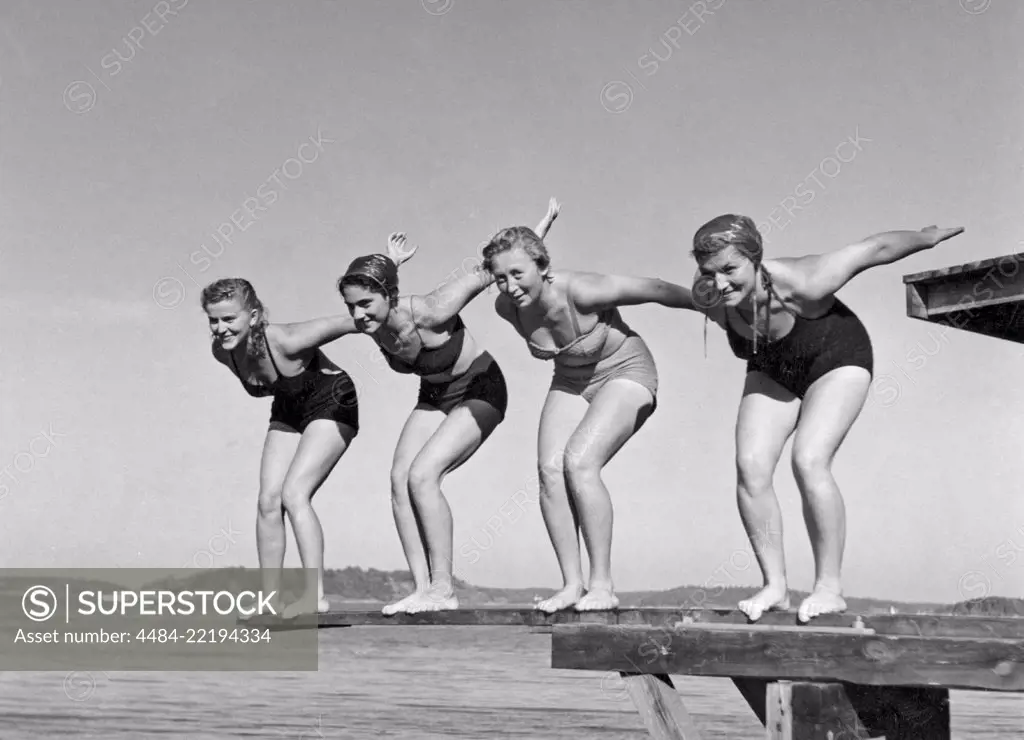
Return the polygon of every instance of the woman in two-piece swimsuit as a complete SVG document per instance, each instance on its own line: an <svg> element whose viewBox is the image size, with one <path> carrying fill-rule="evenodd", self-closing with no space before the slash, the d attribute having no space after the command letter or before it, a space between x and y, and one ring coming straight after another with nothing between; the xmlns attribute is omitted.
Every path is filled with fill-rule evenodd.
<svg viewBox="0 0 1024 740"><path fill-rule="evenodd" d="M355 259L338 282L338 288L359 330L373 337L391 368L399 373L421 376L418 398L399 437L391 468L392 507L395 523L414 582L414 593L382 608L385 614L458 609L453 580L453 521L450 507L440 488L445 477L469 459L505 417L508 393L503 373L491 354L479 346L458 313L492 282L484 272L469 272L426 295L399 296L396 265L383 255L368 255ZM538 228L545 233L556 216L549 211ZM405 235L392 235L392 244L398 250L404 249Z"/></svg>
<svg viewBox="0 0 1024 740"><path fill-rule="evenodd" d="M612 504L600 474L606 464L642 426L656 408L658 376L653 357L643 339L624 322L617 307L654 302L672 308L692 308L690 289L657 279L553 270L542 237L526 227L513 227L500 231L483 250L485 268L493 275L500 291L494 307L526 340L534 358L554 361L554 373L540 421L538 447L541 509L562 573L564 587L550 598L536 604L541 611L552 612L571 607L581 611L611 609L618 605L611 574ZM579 539L581 528L592 568L588 585L584 587Z"/></svg>
<svg viewBox="0 0 1024 740"><path fill-rule="evenodd" d="M783 447L794 432L792 468L801 493L816 566L815 587L797 610L801 621L845 609L840 576L845 537L845 508L831 470L832 461L865 402L873 374L873 347L863 323L835 294L856 275L869 268L894 262L960 234L963 228L884 232L829 253L764 261L761 236L751 218L730 214L708 221L694 235L693 250L699 269L692 296L699 310L725 330L734 355L747 361L747 375L736 426L737 494L741 518L764 576L764 588L738 605L755 622L766 610L790 608L784 557L781 514L772 481Z"/></svg>

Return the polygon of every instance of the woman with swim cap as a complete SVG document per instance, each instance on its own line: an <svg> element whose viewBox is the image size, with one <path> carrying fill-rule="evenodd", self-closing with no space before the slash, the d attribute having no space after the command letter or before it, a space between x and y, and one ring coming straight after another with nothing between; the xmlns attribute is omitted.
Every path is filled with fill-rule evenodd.
<svg viewBox="0 0 1024 740"><path fill-rule="evenodd" d="M521 226L500 230L483 250L484 265L494 278L500 291L495 302L496 311L525 339L534 358L554 361L554 375L541 415L538 437L540 496L542 514L562 572L564 587L550 598L539 602L536 608L549 613L574 606L579 611L614 609L618 604L611 575L612 503L600 473L604 467L655 411L658 381L656 364L645 342L622 318L617 307L653 303L673 308L692 308L690 289L654 278L552 270L543 235ZM578 530L582 530L591 566L588 588L584 588Z"/></svg>
<svg viewBox="0 0 1024 740"><path fill-rule="evenodd" d="M425 295L399 296L397 271L392 261L380 254L356 258L338 281L338 288L359 330L371 337L394 372L420 376L419 396L398 439L391 470L391 492L394 521L414 582L415 592L382 608L384 614L458 609L453 580L453 530L452 513L441 489L445 477L468 460L504 418L507 407L507 387L501 370L491 354L479 346L459 315L464 306L491 283L477 271L469 272ZM404 249L406 236L396 233L391 240L396 249ZM538 229L545 233L556 215L548 212Z"/></svg>
<svg viewBox="0 0 1024 740"><path fill-rule="evenodd" d="M814 589L799 607L798 616L804 622L822 614L845 611L840 575L845 538L845 506L831 471L832 460L864 405L873 373L873 350L867 331L856 315L834 295L855 276L867 269L897 261L962 233L962 228L885 232L830 252L794 258L764 259L761 236L751 218L727 213L708 222L695 232L692 252L699 266L693 294L701 312L725 330L733 354L747 361L747 374L736 427L737 497L742 520L764 576L764 588L738 606L754 622L767 610L790 608L782 536L781 512L773 487L774 472L786 441L794 434L792 466L801 495L816 566Z"/></svg>
<svg viewBox="0 0 1024 740"><path fill-rule="evenodd" d="M266 310L251 284L240 277L217 280L202 289L201 304L208 316L213 357L233 371L251 397L273 396L269 425L262 453L256 530L258 554L265 592L280 592L280 574L286 549L285 513L292 526L303 567L314 571L300 599L284 608L278 599L274 609L286 619L305 612L329 610L323 587L323 529L310 501L347 449L359 430L357 394L350 377L322 353L319 347L357 329L350 315L334 316L287 324L269 323ZM401 263L408 259L412 253L395 252L392 257Z"/></svg>

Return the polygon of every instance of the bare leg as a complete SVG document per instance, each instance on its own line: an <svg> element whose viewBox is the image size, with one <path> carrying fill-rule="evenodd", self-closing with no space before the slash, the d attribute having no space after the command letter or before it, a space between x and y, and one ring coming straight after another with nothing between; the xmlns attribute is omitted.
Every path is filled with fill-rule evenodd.
<svg viewBox="0 0 1024 740"><path fill-rule="evenodd" d="M783 530L781 513L773 485L774 472L786 442L794 430L800 410L800 402L794 395L760 372L751 372L747 376L738 415L736 434L737 472L738 477L737 498L742 521L763 575L764 587L751 598L741 601L738 606L751 620L757 621L766 610L790 608L782 535Z"/></svg>
<svg viewBox="0 0 1024 740"><path fill-rule="evenodd" d="M541 414L538 436L538 456L539 496L542 515L560 567L563 579L563 588L552 596L536 604L535 609L550 613L575 605L584 594L581 554L579 546L579 521L575 503L567 491L564 466L566 444L590 407L583 397L558 390L550 390Z"/></svg>
<svg viewBox="0 0 1024 740"><path fill-rule="evenodd" d="M409 490L418 516L422 524L430 568L431 583L426 593L416 594L404 609L410 613L454 609L458 608L453 582L453 523L450 507L441 490L441 485L446 475L460 466L471 457L500 421L499 411L489 404L479 400L469 400L452 410L413 461L409 473Z"/></svg>
<svg viewBox="0 0 1024 740"><path fill-rule="evenodd" d="M611 556L613 513L611 498L601 476L602 469L640 428L649 416L654 400L650 391L634 381L621 379L607 382L592 400L585 416L566 444L564 461L565 477L568 489L576 504L590 564L589 592L575 605L578 611L608 610L618 607L611 572Z"/></svg>
<svg viewBox="0 0 1024 740"><path fill-rule="evenodd" d="M282 616L288 618L304 612L327 611L329 607L323 588L323 562L324 544L321 524L311 504L312 498L340 459L355 435L351 428L328 419L318 419L311 422L304 431L288 472L283 489L282 499L295 535L303 568L312 570L305 587L305 592L298 602L289 605Z"/></svg>
<svg viewBox="0 0 1024 740"><path fill-rule="evenodd" d="M414 593L385 606L381 611L387 615L403 612L415 595L425 593L430 585L430 571L422 531L410 497L408 483L410 466L422 448L445 419L443 412L426 406L417 406L410 414L399 438L394 455L391 472L391 494L393 516L400 541L414 581Z"/></svg>
<svg viewBox="0 0 1024 740"><path fill-rule="evenodd" d="M802 495L804 516L810 537L816 566L815 584L812 592L799 607L799 620L805 622L822 614L845 611L846 603L842 596L841 577L842 556L845 545L845 511L843 499L830 469L836 453L863 407L871 381L870 373L860 367L842 367L828 373L814 383L805 396L793 446L793 470Z"/></svg>
<svg viewBox="0 0 1024 740"><path fill-rule="evenodd" d="M299 432L286 425L273 421L268 430L262 455L256 526L256 539L264 593L277 593L271 602L275 611L280 614L283 609L280 578L286 550L285 514L282 502L282 493L286 476L300 439Z"/></svg>

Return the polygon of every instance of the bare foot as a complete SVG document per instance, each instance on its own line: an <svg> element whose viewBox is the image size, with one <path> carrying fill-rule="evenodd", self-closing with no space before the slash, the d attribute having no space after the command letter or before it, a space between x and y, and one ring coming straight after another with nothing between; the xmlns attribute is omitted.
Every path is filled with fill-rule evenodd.
<svg viewBox="0 0 1024 740"><path fill-rule="evenodd" d="M534 608L550 614L573 606L580 600L584 593L583 584L574 584L566 586L552 596L535 604Z"/></svg>
<svg viewBox="0 0 1024 740"><path fill-rule="evenodd" d="M798 618L800 622L806 622L815 617L830 613L843 613L848 606L839 591L819 585L817 585L812 592L801 604L798 610Z"/></svg>
<svg viewBox="0 0 1024 740"><path fill-rule="evenodd" d="M404 611L411 614L425 612L456 610L460 606L451 584L439 584L432 586L422 593L414 594L412 599L405 606Z"/></svg>
<svg viewBox="0 0 1024 740"><path fill-rule="evenodd" d="M591 588L578 602L575 607L577 611L604 611L616 609L619 604L619 600L614 594L611 588L598 587L596 588Z"/></svg>
<svg viewBox="0 0 1024 740"><path fill-rule="evenodd" d="M312 599L302 598L288 605L281 614L281 619L291 619L301 615L317 613L324 613L328 611L330 607L327 599L322 597L316 601L315 611L313 607L314 603Z"/></svg>
<svg viewBox="0 0 1024 740"><path fill-rule="evenodd" d="M758 621L765 611L785 610L790 608L790 603L787 586L783 585L773 585L769 584L750 598L739 602L738 607L751 621Z"/></svg>
<svg viewBox="0 0 1024 740"><path fill-rule="evenodd" d="M409 602L411 602L417 595L423 592L415 592L407 596L386 605L382 609L382 614L390 616L399 613L404 613Z"/></svg>

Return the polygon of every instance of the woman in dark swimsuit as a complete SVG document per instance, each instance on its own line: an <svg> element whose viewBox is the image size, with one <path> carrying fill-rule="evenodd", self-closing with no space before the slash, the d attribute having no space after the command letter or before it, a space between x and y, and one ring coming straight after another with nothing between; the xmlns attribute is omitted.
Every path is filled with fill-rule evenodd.
<svg viewBox="0 0 1024 740"><path fill-rule="evenodd" d="M421 377L419 395L398 440L391 469L392 506L396 527L415 585L414 593L382 608L385 614L458 609L453 582L453 524L451 510L440 488L445 477L468 460L504 418L507 406L507 391L504 377L494 358L475 341L458 313L492 282L484 271L468 273L426 295L399 296L396 265L383 255L367 255L353 261L337 286L359 330L373 337L393 371ZM402 234L392 235L392 251L402 251L406 241ZM545 234L555 217L550 211L537 229Z"/></svg>
<svg viewBox="0 0 1024 740"><path fill-rule="evenodd" d="M700 267L692 296L705 315L725 330L734 355L747 361L747 375L736 428L737 496L742 520L763 574L765 587L738 607L755 621L767 610L789 608L780 511L771 481L785 443L795 431L792 466L801 493L816 566L814 590L799 606L799 619L805 622L818 615L846 610L839 577L845 540L845 508L830 468L834 457L865 402L873 371L872 347L866 329L854 313L834 295L860 271L899 260L960 234L963 228L885 232L828 253L764 261L762 238L751 218L728 214L707 222L694 234L693 253Z"/></svg>
<svg viewBox="0 0 1024 740"><path fill-rule="evenodd" d="M274 611L288 619L304 612L328 611L323 585L323 529L310 501L358 434L358 402L352 379L325 356L319 347L344 335L358 331L350 315L336 316L289 324L269 324L264 307L251 284L240 277L215 281L202 289L201 304L209 318L214 358L232 370L251 397L273 396L269 427L262 454L256 535L264 592L280 592L280 571L283 566L286 544L285 513L291 523L303 567L313 571L300 599L284 608L278 597ZM412 254L392 251L393 260L404 263Z"/></svg>

